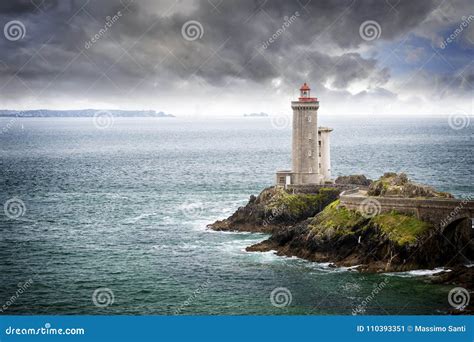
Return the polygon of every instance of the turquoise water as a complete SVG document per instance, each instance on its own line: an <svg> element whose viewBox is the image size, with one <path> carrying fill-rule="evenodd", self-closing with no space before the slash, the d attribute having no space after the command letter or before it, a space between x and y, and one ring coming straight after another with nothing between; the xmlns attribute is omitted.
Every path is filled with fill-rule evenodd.
<svg viewBox="0 0 474 342"><path fill-rule="evenodd" d="M268 118L215 119L204 121L143 118L116 118L113 126L104 130L96 129L89 118L44 118L14 119L0 118L0 158L0 204L17 197L24 203L23 215L16 219L0 214L0 306L8 314L351 314L354 308L364 302L377 286L386 281L384 288L363 306L363 314L444 314L449 308L447 297L450 286L429 285L414 276L362 275L348 269L336 269L294 258L279 257L271 253L246 253L245 247L265 239L264 234L211 232L204 225L228 216L247 201L249 196L272 184L275 170L289 168L291 130L274 128ZM396 119L352 118L332 118L321 123L334 128L331 149L334 175L362 173L375 178L385 171L405 171L414 179L458 195L473 194L473 125L461 130L452 130L446 119L410 118ZM291 295L291 303L284 307L273 306L270 300L271 292L278 287L286 288ZM93 292L107 287L105 299L106 307L94 305ZM31 279L32 284L25 288L24 283Z"/></svg>

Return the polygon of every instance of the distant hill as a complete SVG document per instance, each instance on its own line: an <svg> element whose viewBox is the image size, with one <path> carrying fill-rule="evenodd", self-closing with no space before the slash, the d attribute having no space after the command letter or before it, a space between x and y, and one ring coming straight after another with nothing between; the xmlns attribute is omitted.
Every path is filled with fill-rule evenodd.
<svg viewBox="0 0 474 342"><path fill-rule="evenodd" d="M37 110L29 110L25 111L9 110L0 110L0 117L93 117L97 113L109 113L116 117L175 117L171 114L167 114L163 112L157 112L153 110L132 111L122 110L97 110L93 109L75 110L50 110L41 109Z"/></svg>
<svg viewBox="0 0 474 342"><path fill-rule="evenodd" d="M242 115L245 117L266 117L270 116L266 113L262 112L258 113L254 113L246 114Z"/></svg>

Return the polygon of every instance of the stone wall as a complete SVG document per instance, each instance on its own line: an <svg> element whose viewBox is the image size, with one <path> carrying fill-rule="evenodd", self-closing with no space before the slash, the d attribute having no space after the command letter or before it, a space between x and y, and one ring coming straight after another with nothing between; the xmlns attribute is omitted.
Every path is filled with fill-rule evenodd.
<svg viewBox="0 0 474 342"><path fill-rule="evenodd" d="M380 212L389 212L393 210L402 213L414 215L421 220L429 222L437 226L446 226L446 223L452 222L459 219L466 218L474 218L474 201L454 199L425 199L403 198L377 197L370 197L359 195L355 195L356 190L349 190L341 194L340 198L341 204L347 208L360 211L366 200L372 200L375 206L380 206Z"/></svg>
<svg viewBox="0 0 474 342"><path fill-rule="evenodd" d="M354 188L354 185L344 184L311 184L297 185L293 184L287 186L287 191L289 192L300 193L316 193L322 188L330 188L339 189L341 192L349 190Z"/></svg>

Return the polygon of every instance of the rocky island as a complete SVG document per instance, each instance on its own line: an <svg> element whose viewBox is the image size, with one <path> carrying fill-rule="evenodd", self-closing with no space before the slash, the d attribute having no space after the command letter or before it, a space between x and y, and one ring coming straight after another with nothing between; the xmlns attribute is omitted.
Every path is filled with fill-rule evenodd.
<svg viewBox="0 0 474 342"><path fill-rule="evenodd" d="M258 113L248 113L247 115L247 113L242 116L246 117L266 117L270 116L266 113L262 112Z"/></svg>
<svg viewBox="0 0 474 342"><path fill-rule="evenodd" d="M473 203L466 200L455 200L451 194L437 191L433 188L410 181L405 174L385 173L379 180L372 181L361 175L336 178L335 184L294 186L283 187L275 186L264 189L258 196L251 196L247 205L240 208L229 218L207 225L210 230L260 232L272 234L268 239L255 245L247 247L247 252L261 252L273 250L280 256L295 256L315 262L330 262L334 266L352 266L360 272L394 272L441 267L450 268L449 272L442 272L430 280L457 284L472 289L474 276L473 268L466 266L474 257L474 247L472 239L471 220L464 216ZM453 202L452 211L458 213L439 220L432 215L427 219L423 218L420 202L445 204ZM400 201L414 204L414 211L406 204L398 210L392 208ZM351 202L356 199L361 201L356 208ZM388 210L386 200L391 201Z"/></svg>
<svg viewBox="0 0 474 342"><path fill-rule="evenodd" d="M409 180L406 174L389 172L374 181L362 175L343 176L332 180L330 137L331 127L317 127L319 99L312 96L309 84L305 83L300 87L300 98L290 103L293 110L292 137L292 168L276 171L275 186L264 189L258 196L251 196L246 206L240 208L228 218L211 224L207 228L219 231L239 231L269 233L270 237L266 240L246 248L247 252L260 252L275 251L277 255L302 258L310 261L327 263L332 267L349 267L360 272L404 272L413 270L442 268L426 281L456 285L472 291L474 284L474 269L471 264L474 257L474 244L472 222L474 215L474 202L469 199L455 199L453 195Z"/></svg>

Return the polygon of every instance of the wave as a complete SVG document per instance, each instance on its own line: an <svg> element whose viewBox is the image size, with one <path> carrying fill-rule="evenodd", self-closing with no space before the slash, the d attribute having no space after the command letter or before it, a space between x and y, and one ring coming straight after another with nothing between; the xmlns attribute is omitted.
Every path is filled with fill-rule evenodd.
<svg viewBox="0 0 474 342"><path fill-rule="evenodd" d="M127 218L122 221L124 223L131 224L136 223L141 220L148 217L157 215L158 214L154 212L152 213L147 213L141 214L135 217L133 217Z"/></svg>
<svg viewBox="0 0 474 342"><path fill-rule="evenodd" d="M426 269L415 270L403 272L383 273L383 274L388 276L407 277L414 277L425 276L429 276L443 272L448 272L452 271L450 269L446 269L442 267L441 267L430 270Z"/></svg>

